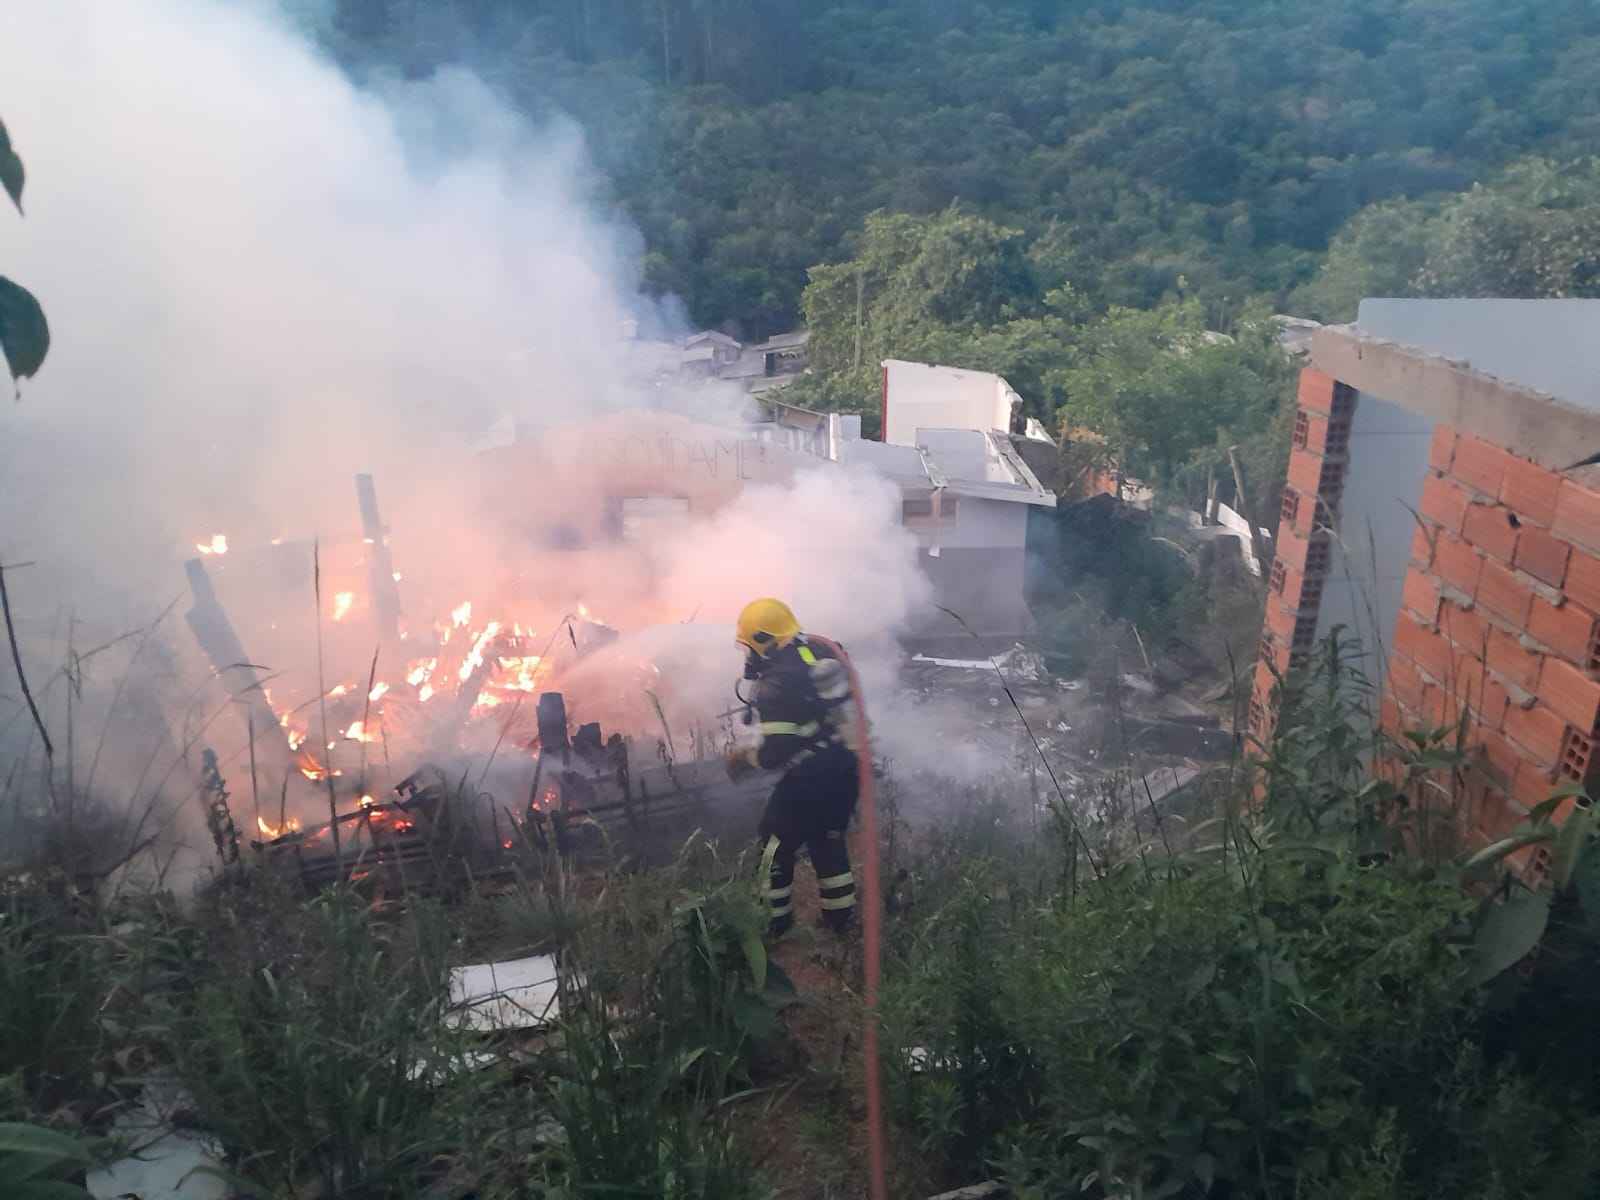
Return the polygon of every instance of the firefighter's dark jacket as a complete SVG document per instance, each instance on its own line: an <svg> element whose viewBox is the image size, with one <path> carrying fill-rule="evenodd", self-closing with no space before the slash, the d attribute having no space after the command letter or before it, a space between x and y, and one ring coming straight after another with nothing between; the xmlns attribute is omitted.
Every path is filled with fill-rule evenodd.
<svg viewBox="0 0 1600 1200"><path fill-rule="evenodd" d="M808 644L803 636L775 652L759 677L754 696L762 737L757 760L763 769L793 771L804 764L839 765L843 756L854 760L852 711L849 673L844 663L827 646Z"/></svg>

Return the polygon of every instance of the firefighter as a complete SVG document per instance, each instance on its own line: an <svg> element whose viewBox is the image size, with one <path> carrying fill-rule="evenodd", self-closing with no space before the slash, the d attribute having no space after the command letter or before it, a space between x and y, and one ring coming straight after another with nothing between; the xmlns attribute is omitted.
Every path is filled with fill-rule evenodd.
<svg viewBox="0 0 1600 1200"><path fill-rule="evenodd" d="M760 827L761 843L775 850L767 892L771 937L783 936L793 924L793 878L797 851L804 844L815 868L824 925L840 933L851 928L855 909L855 890L845 836L857 801L858 777L850 672L835 648L820 638L809 642L788 605L767 597L749 603L738 617L736 639L746 652L744 678L755 686L747 701L754 709L760 741L729 753L729 773L735 777L752 768L784 771L767 803Z"/></svg>

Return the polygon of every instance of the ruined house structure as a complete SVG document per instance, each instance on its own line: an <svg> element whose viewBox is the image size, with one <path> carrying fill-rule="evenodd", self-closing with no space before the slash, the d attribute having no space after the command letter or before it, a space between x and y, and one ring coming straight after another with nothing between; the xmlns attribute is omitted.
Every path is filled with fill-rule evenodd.
<svg viewBox="0 0 1600 1200"><path fill-rule="evenodd" d="M810 331L800 330L777 334L758 342L748 344L717 330L700 331L676 340L640 339L636 321L624 322L623 342L633 370L663 383L718 381L738 387L747 394L758 395L780 389L805 371L809 361Z"/></svg>
<svg viewBox="0 0 1600 1200"><path fill-rule="evenodd" d="M1356 325L1315 329L1299 386L1298 408L1249 717L1257 738L1272 737L1274 676L1304 662L1316 643L1338 625L1361 639L1366 676L1381 687L1381 721L1390 731L1464 723L1474 763L1467 773L1468 830L1479 842L1503 836L1563 782L1593 784L1600 715L1600 467L1575 465L1600 451L1600 301L1373 300L1362 303ZM1534 853L1525 866L1538 873L1543 860Z"/></svg>
<svg viewBox="0 0 1600 1200"><path fill-rule="evenodd" d="M520 516L529 540L548 547L578 549L633 539L714 512L754 484L788 482L801 470L867 469L894 483L901 495L900 522L916 539L918 564L932 584L934 603L914 617L913 638L970 640L969 629L987 641L1006 644L1034 627L1023 596L1028 513L1055 506L1055 497L1024 460L1037 448L1055 454L1049 439L1010 434L1021 401L1005 381L992 374L893 361L884 364L885 441L862 439L860 416L804 410L764 396L745 419L696 419L668 408L622 410L582 424L540 430L509 426L479 451L480 483L488 497L517 496L533 480L540 503ZM967 628L954 620L943 609L959 613ZM706 345L722 347L719 334Z"/></svg>

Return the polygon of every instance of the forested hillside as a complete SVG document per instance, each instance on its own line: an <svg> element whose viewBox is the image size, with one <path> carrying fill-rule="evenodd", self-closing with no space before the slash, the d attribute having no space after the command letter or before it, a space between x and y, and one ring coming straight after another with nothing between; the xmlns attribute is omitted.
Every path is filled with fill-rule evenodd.
<svg viewBox="0 0 1600 1200"><path fill-rule="evenodd" d="M1530 156L1569 161L1600 148L1600 6L1578 0L852 0L336 0L321 32L331 51L355 71L391 68L418 75L450 62L471 65L530 114L562 109L583 122L611 188L647 239L649 286L683 296L695 321L755 336L796 322L809 267L848 258L866 215L876 210L932 215L952 203L1035 237L1049 234L1056 266L1087 305L1147 307L1180 291L1203 302L1211 324L1227 327L1248 296L1343 318L1368 269L1391 291L1425 288L1422 231L1444 200ZM1557 233L1594 263L1592 193L1548 198L1527 184L1534 163L1507 185L1522 204L1590 207L1582 220L1565 216ZM1593 290L1591 270L1528 271L1515 282L1551 293ZM1328 245L1357 213L1379 203L1339 240L1338 279L1315 279Z"/></svg>

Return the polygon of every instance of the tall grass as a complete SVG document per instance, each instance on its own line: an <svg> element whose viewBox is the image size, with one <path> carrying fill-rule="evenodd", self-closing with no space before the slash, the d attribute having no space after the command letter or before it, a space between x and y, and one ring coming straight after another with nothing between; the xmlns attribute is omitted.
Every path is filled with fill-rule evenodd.
<svg viewBox="0 0 1600 1200"><path fill-rule="evenodd" d="M927 876L922 905L893 924L884 1015L890 1091L901 1128L929 1168L929 1190L998 1174L1017 1197L1493 1197L1590 1194L1600 1183L1600 1119L1592 1096L1536 1064L1544 1037L1528 1029L1501 1045L1483 993L1465 984L1474 943L1473 909L1438 827L1454 828L1452 779L1464 766L1456 730L1430 730L1390 743L1371 726L1365 683L1352 673L1355 656L1336 638L1322 646L1311 670L1283 686L1278 737L1258 771L1240 764L1215 818L1140 842L1096 880L1078 869L1075 842L1043 839L1001 862L987 852L993 837L936 839L913 870ZM1501 1123L1521 1140L1508 1148Z"/></svg>
<svg viewBox="0 0 1600 1200"><path fill-rule="evenodd" d="M111 999L112 981L103 959L104 947L90 914L77 912L61 897L14 894L0 901L0 1062L0 1120L22 1120L57 1113L70 1106L86 1107L86 1117L103 1096L108 1037L101 1023L101 1008Z"/></svg>

